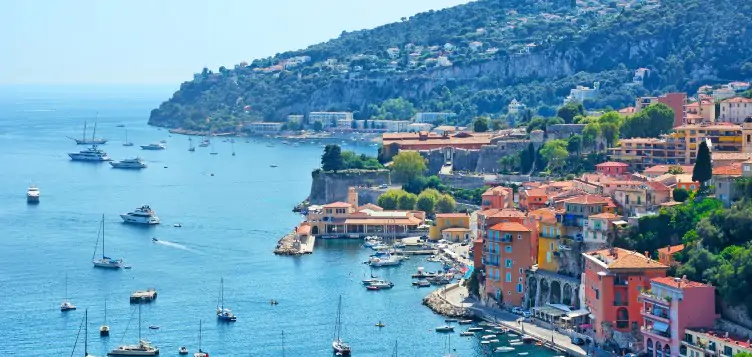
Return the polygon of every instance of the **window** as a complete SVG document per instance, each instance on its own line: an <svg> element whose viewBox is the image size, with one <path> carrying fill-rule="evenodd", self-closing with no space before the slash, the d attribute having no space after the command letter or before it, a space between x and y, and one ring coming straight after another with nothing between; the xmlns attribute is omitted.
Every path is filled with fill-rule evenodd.
<svg viewBox="0 0 752 357"><path fill-rule="evenodd" d="M511 259L506 259L505 262L505 267L508 268L512 268L512 265L513 263ZM507 273L510 274L512 273Z"/></svg>
<svg viewBox="0 0 752 357"><path fill-rule="evenodd" d="M517 284L517 291L518 293L522 293L523 289L523 285L521 284Z"/></svg>
<svg viewBox="0 0 752 357"><path fill-rule="evenodd" d="M518 234L517 239L520 240L522 239L522 235L520 234Z"/></svg>
<svg viewBox="0 0 752 357"><path fill-rule="evenodd" d="M521 268L519 268L519 274L523 274L523 269Z"/></svg>
<svg viewBox="0 0 752 357"><path fill-rule="evenodd" d="M511 282L512 280L512 274L508 272L506 274L506 282Z"/></svg>
<svg viewBox="0 0 752 357"><path fill-rule="evenodd" d="M512 253L512 247L511 245L507 245L506 247L505 245L505 252L510 253Z"/></svg>
<svg viewBox="0 0 752 357"><path fill-rule="evenodd" d="M522 277L519 277L518 279L518 283L522 283L523 279L522 281Z"/></svg>
<svg viewBox="0 0 752 357"><path fill-rule="evenodd" d="M546 262L550 263L552 259L552 253L553 252L549 251L547 252L546 253Z"/></svg>
<svg viewBox="0 0 752 357"><path fill-rule="evenodd" d="M554 244L552 241L550 244L550 249L548 250L554 250Z"/></svg>
<svg viewBox="0 0 752 357"><path fill-rule="evenodd" d="M733 354L733 349L729 346L724 346L724 350L723 354L727 356L732 356Z"/></svg>

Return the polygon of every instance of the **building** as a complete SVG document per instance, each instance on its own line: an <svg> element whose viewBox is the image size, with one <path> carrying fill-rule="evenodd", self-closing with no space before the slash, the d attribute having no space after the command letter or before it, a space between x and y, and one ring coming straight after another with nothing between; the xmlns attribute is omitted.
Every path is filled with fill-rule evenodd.
<svg viewBox="0 0 752 357"><path fill-rule="evenodd" d="M305 222L311 226L311 234L317 237L326 238L356 238L374 235L385 237L404 237L424 234L417 228L424 223L425 213L421 211L391 211L366 207L356 207L352 202L353 189L347 202L335 202L320 206L309 206Z"/></svg>
<svg viewBox="0 0 752 357"><path fill-rule="evenodd" d="M731 82L727 85L736 92L742 92L747 90L750 89L750 83L748 82L744 82L734 81L736 82Z"/></svg>
<svg viewBox="0 0 752 357"><path fill-rule="evenodd" d="M565 103L573 102L577 102L581 103L588 99L592 99L596 98L599 92L599 82L594 82L593 88L578 85L576 88L570 90L569 96L565 99Z"/></svg>
<svg viewBox="0 0 752 357"><path fill-rule="evenodd" d="M576 241L582 241L582 235L591 215L595 215L603 213L614 213L615 206L610 198L587 194L579 195L565 199L561 203L564 212L557 212L557 221L563 226L562 236Z"/></svg>
<svg viewBox="0 0 752 357"><path fill-rule="evenodd" d="M588 223L583 230L583 241L586 243L600 244L604 246L610 245L613 241L615 237L615 229L613 222L620 220L620 217L612 213L602 213L600 214L592 215L588 217Z"/></svg>
<svg viewBox="0 0 752 357"><path fill-rule="evenodd" d="M719 121L728 122L739 124L743 123L744 119L752 116L752 99L741 97L734 97L721 101L720 106Z"/></svg>
<svg viewBox="0 0 752 357"><path fill-rule="evenodd" d="M395 47L394 47L386 49L386 52L389 57L389 58L394 59L398 58L400 54L400 49Z"/></svg>
<svg viewBox="0 0 752 357"><path fill-rule="evenodd" d="M423 131L428 132L433 128L433 125L429 123L412 123L408 125L407 130L409 132L419 132Z"/></svg>
<svg viewBox="0 0 752 357"><path fill-rule="evenodd" d="M514 207L513 194L513 190L510 188L502 186L497 186L487 189L482 195L481 210L492 209L499 209L510 208Z"/></svg>
<svg viewBox="0 0 752 357"><path fill-rule="evenodd" d="M441 135L449 135L457 133L462 132L465 128L457 126L447 125L441 125L436 127L431 131L434 133Z"/></svg>
<svg viewBox="0 0 752 357"><path fill-rule="evenodd" d="M651 104L662 103L674 110L674 126L678 126L684 124L684 107L687 101L687 97L686 93L669 93L658 97L643 97L637 98L635 106L635 112L639 112Z"/></svg>
<svg viewBox="0 0 752 357"><path fill-rule="evenodd" d="M712 95L713 98L715 102L721 101L725 99L733 97L736 95L736 91L728 85L724 85L719 88L713 90Z"/></svg>
<svg viewBox="0 0 752 357"><path fill-rule="evenodd" d="M712 97L703 95L700 95L698 101L684 105L684 124L690 124L711 123L716 121L716 116L715 103ZM726 120L718 120L722 122Z"/></svg>
<svg viewBox="0 0 752 357"><path fill-rule="evenodd" d="M519 102L515 99L513 99L508 106L508 113L511 114L517 114L525 110L526 108L525 104Z"/></svg>
<svg viewBox="0 0 752 357"><path fill-rule="evenodd" d="M299 124L303 123L304 119L304 115L299 115L291 114L287 116L286 119L288 123L295 123Z"/></svg>
<svg viewBox="0 0 752 357"><path fill-rule="evenodd" d="M683 352L682 348L686 349L686 353L681 356L698 357L732 356L742 352L748 353L752 353L752 348L749 337L742 336L722 330L714 329L689 328L684 331L684 338L682 339L679 353ZM659 356L657 349L655 356ZM667 356L664 354L660 354L661 357ZM648 356L654 356L649 353Z"/></svg>
<svg viewBox="0 0 752 357"><path fill-rule="evenodd" d="M436 122L445 122L450 119L457 115L449 112L419 112L421 113L416 113L415 118L415 123L430 123L432 124Z"/></svg>
<svg viewBox="0 0 752 357"><path fill-rule="evenodd" d="M278 133L281 129L284 123L269 122L252 122L250 123L244 124L244 128L245 128L249 131L254 133L265 134Z"/></svg>
<svg viewBox="0 0 752 357"><path fill-rule="evenodd" d="M383 120L377 119L375 120L355 120L356 126L357 129L381 131L398 133L403 132L411 132L410 127L412 124L412 122L405 120ZM417 125L423 125L422 123ZM430 124L429 127L430 130Z"/></svg>
<svg viewBox="0 0 752 357"><path fill-rule="evenodd" d="M633 78L633 83L642 85L644 80L645 76L649 74L649 69L645 68L638 68L635 72Z"/></svg>
<svg viewBox="0 0 752 357"><path fill-rule="evenodd" d="M694 165L655 165L645 169L642 173L646 178L651 179L661 176L668 173L672 168L681 170L681 173L692 173Z"/></svg>
<svg viewBox="0 0 752 357"><path fill-rule="evenodd" d="M513 208L506 208L502 209L487 209L476 212L477 236L481 239L488 239L488 230L493 226L500 223L509 222L516 222L525 225L525 221L526 217L525 213Z"/></svg>
<svg viewBox="0 0 752 357"><path fill-rule="evenodd" d="M348 131L353 129L353 126L354 120L350 119L338 119L336 122L336 130L344 131Z"/></svg>
<svg viewBox="0 0 752 357"><path fill-rule="evenodd" d="M308 122L312 125L317 122L321 123L323 128L327 128L336 126L339 120L353 120L353 114L350 112L310 112L308 118Z"/></svg>
<svg viewBox="0 0 752 357"><path fill-rule="evenodd" d="M586 124L555 124L549 125L546 129L546 134L549 140L553 140L558 139L567 140L572 136L582 134Z"/></svg>
<svg viewBox="0 0 752 357"><path fill-rule="evenodd" d="M542 217L539 222L538 246L537 263L539 269L554 273L558 273L559 269L559 259L558 261L560 240L562 233L562 226L556 219L556 212L552 211L553 215Z"/></svg>
<svg viewBox="0 0 752 357"><path fill-rule="evenodd" d="M442 239L444 231L448 229L459 228L465 229L468 233L470 230L470 216L465 213L437 213L433 223L429 229L429 239L436 241Z"/></svg>
<svg viewBox="0 0 752 357"><path fill-rule="evenodd" d="M440 66L447 67L452 66L452 63L447 56L439 56L437 59L437 65Z"/></svg>
<svg viewBox="0 0 752 357"><path fill-rule="evenodd" d="M471 229L467 228L457 227L459 228L450 228L444 229L441 233L443 239L449 242L465 242L470 241L471 233Z"/></svg>
<svg viewBox="0 0 752 357"><path fill-rule="evenodd" d="M670 266L674 264L673 256L679 252L683 251L685 245L681 244L680 245L670 246L663 248L658 249L659 262L665 265Z"/></svg>
<svg viewBox="0 0 752 357"><path fill-rule="evenodd" d="M736 181L743 176L743 163L734 163L729 165L713 167L712 184L715 189L715 197L722 202L726 208L730 207L733 202L740 198L741 193L736 189ZM746 176L751 175L748 172Z"/></svg>
<svg viewBox="0 0 752 357"><path fill-rule="evenodd" d="M547 206L548 197L545 189L541 188L533 188L531 189L524 189L519 192L519 205L521 209L531 211L539 209Z"/></svg>
<svg viewBox="0 0 752 357"><path fill-rule="evenodd" d="M461 132L450 135L441 135L434 133L419 132L421 133L384 133L382 136L383 151L385 156L390 157L394 155L401 150L426 150L448 148L462 149L479 150L485 145L490 145L492 136L492 133L473 133Z"/></svg>
<svg viewBox="0 0 752 357"><path fill-rule="evenodd" d="M640 293L639 298L642 307L641 312L644 322L641 327L644 350L649 356L666 357L683 355L684 356L691 356L686 353L682 354L680 349L685 338L686 328L712 328L718 316L715 312L715 288L705 284L688 280L686 278L658 277L650 280L650 288ZM733 356L730 352L727 356Z"/></svg>
<svg viewBox="0 0 752 357"><path fill-rule="evenodd" d="M485 284L486 293L495 298L501 304L508 306L521 306L523 301L525 288L525 271L531 268L534 263L530 246L531 230L520 223L512 222L504 222L491 227L484 246L486 275Z"/></svg>
<svg viewBox="0 0 752 357"><path fill-rule="evenodd" d="M639 330L643 323L641 312L642 306L638 301L638 295L642 292L650 289L650 279L664 277L668 267L639 253L616 247L612 248L582 253L585 260L585 268L582 277L582 285L584 289L585 304L590 312L591 324L595 332L595 339L600 342L611 338L617 333L628 333Z"/></svg>
<svg viewBox="0 0 752 357"><path fill-rule="evenodd" d="M692 174L679 174L675 175L676 180L676 188L682 188L690 192L699 189L700 183L696 181L692 180Z"/></svg>
<svg viewBox="0 0 752 357"><path fill-rule="evenodd" d="M629 173L629 165L621 162L617 162L609 161L611 162L606 162L596 165L596 169L598 173L606 176L613 177L623 177Z"/></svg>

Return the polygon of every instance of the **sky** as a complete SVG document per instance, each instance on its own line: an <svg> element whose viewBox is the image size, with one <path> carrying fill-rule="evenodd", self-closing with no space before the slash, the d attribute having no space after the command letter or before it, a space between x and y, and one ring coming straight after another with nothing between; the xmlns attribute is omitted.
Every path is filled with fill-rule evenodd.
<svg viewBox="0 0 752 357"><path fill-rule="evenodd" d="M284 51L298 49L336 37L344 30L350 31L371 28L432 9L439 9L465 3L469 0L225 0L211 1L189 0L17 0L3 1L0 19L0 84L176 84L190 79L204 67L215 69L222 65L230 67L240 62L270 56Z"/></svg>

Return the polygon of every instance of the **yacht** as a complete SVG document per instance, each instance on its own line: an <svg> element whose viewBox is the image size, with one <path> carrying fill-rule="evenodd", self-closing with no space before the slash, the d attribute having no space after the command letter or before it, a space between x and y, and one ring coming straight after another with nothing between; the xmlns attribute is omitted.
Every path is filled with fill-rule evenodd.
<svg viewBox="0 0 752 357"><path fill-rule="evenodd" d="M75 141L77 145L99 145L104 144L109 140L101 138L96 138L96 119L93 132L91 139L86 138L87 125L86 120L84 126L82 138L78 139L69 137L71 139Z"/></svg>
<svg viewBox="0 0 752 357"><path fill-rule="evenodd" d="M237 318L231 311L230 309L224 307L224 298L223 281L223 277L221 280L220 297L221 305L217 306L217 317L219 321L232 322L236 322Z"/></svg>
<svg viewBox="0 0 752 357"><path fill-rule="evenodd" d="M151 345L148 341L141 339L141 304L139 304L139 312L138 316L139 320L138 327L139 343L136 345L123 345L116 348L106 354L109 356L155 356L159 355L159 349L155 346Z"/></svg>
<svg viewBox="0 0 752 357"><path fill-rule="evenodd" d="M27 202L30 203L39 203L40 193L39 189L35 186L31 184L27 190Z"/></svg>
<svg viewBox="0 0 752 357"><path fill-rule="evenodd" d="M391 289L394 285L393 283L383 280L377 280L372 282L367 286L379 290L384 289Z"/></svg>
<svg viewBox="0 0 752 357"><path fill-rule="evenodd" d="M142 169L147 167L140 157L137 157L132 159L126 159L116 162L110 162L113 168L130 169Z"/></svg>
<svg viewBox="0 0 752 357"><path fill-rule="evenodd" d="M208 147L210 145L210 141L209 139L205 137L201 142L199 145L199 147Z"/></svg>
<svg viewBox="0 0 752 357"><path fill-rule="evenodd" d="M154 211L147 205L143 205L132 212L125 214L121 214L120 216L125 223L144 224L150 225L159 224L160 220L156 215Z"/></svg>
<svg viewBox="0 0 752 357"><path fill-rule="evenodd" d="M367 263L368 264L373 267L400 266L402 261L401 259L397 259L389 254L385 255L387 256L381 257L371 257Z"/></svg>
<svg viewBox="0 0 752 357"><path fill-rule="evenodd" d="M341 314L342 298L340 294L337 313L337 317L335 327L335 335L332 344L333 352L339 356L351 356L351 346L347 343L342 340L341 335L341 327L342 323Z"/></svg>
<svg viewBox="0 0 752 357"><path fill-rule="evenodd" d="M96 162L111 161L111 158L103 150L99 149L94 145L87 149L81 151L77 153L68 153L69 157L74 161L85 161Z"/></svg>
<svg viewBox="0 0 752 357"><path fill-rule="evenodd" d="M68 299L68 277L66 273L65 282L65 299L63 303L61 303L60 308L61 312L64 312L72 310L76 310L76 306L71 303Z"/></svg>
<svg viewBox="0 0 752 357"><path fill-rule="evenodd" d="M105 255L104 248L105 247L104 242L104 215L103 213L101 223L100 230L102 234L102 254L101 258L92 257L92 262L94 267L100 268L111 269L118 269L122 268L124 264L122 259L113 259ZM99 235L95 247L95 255L99 241Z"/></svg>
<svg viewBox="0 0 752 357"><path fill-rule="evenodd" d="M166 149L166 146L161 143L153 143L151 144L145 145L141 145L141 148L144 150L162 150Z"/></svg>

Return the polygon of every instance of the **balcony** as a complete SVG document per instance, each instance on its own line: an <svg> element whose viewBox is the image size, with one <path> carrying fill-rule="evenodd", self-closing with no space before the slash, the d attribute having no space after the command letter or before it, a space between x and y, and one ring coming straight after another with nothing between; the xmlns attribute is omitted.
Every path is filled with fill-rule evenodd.
<svg viewBox="0 0 752 357"><path fill-rule="evenodd" d="M661 331L659 330L651 329L653 328L643 326L642 328L641 326L641 332L649 337L653 337L652 338L669 342L671 341L671 337L670 333Z"/></svg>
<svg viewBox="0 0 752 357"><path fill-rule="evenodd" d="M642 309L640 314L644 317L647 317L651 319L668 323L670 322L670 318L668 314L664 312L656 312L655 310L647 309L648 310Z"/></svg>
<svg viewBox="0 0 752 357"><path fill-rule="evenodd" d="M669 308L670 306L670 301L667 301L665 298L659 297L653 294L648 290L641 293L638 297L638 301L642 301L646 300L650 302L659 304L664 307Z"/></svg>

